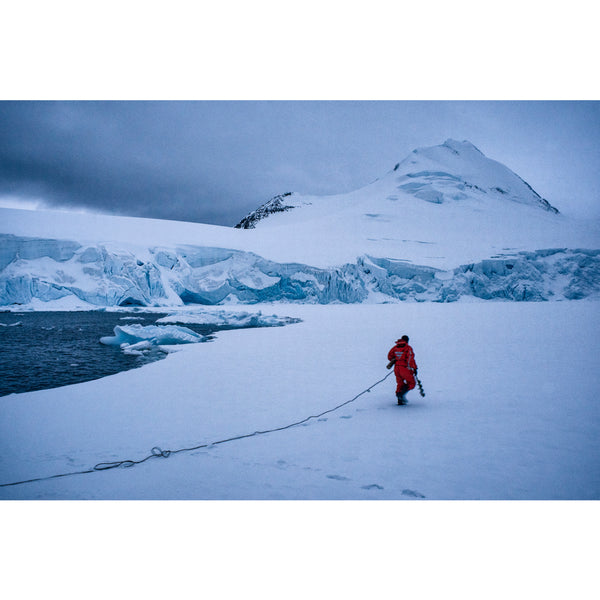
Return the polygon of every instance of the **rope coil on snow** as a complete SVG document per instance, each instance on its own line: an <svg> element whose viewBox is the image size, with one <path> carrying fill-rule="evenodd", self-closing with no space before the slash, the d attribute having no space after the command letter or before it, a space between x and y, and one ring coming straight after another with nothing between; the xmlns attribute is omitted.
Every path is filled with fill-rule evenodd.
<svg viewBox="0 0 600 600"><path fill-rule="evenodd" d="M335 411L353 402L389 377L394 371L390 371L387 375L361 392L351 399L342 403L335 407L324 411L316 415L311 415L299 421L284 426L237 436L209 443L201 444L193 447L174 450L162 450L160 447L156 446L151 449L151 454L142 459L137 461L131 460L124 460L112 462L102 462L95 465L92 469L43 477L16 482L0 484L0 488L53 479L57 478L109 470L120 467L127 468L143 463L152 458L167 458L173 454L188 452L196 450L256 436L285 430L303 424L311 419L318 418L324 415Z"/></svg>

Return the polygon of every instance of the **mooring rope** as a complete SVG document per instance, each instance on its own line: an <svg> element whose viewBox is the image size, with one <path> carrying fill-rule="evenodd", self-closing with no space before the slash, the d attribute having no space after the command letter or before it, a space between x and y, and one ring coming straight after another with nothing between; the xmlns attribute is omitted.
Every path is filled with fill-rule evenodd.
<svg viewBox="0 0 600 600"><path fill-rule="evenodd" d="M10 483L0 484L0 487L6 487L70 476L86 474L113 469L119 467L123 467L127 468L139 464L143 463L152 458L167 458L173 454L193 451L256 436L285 430L302 424L312 419L320 418L324 415L335 411L353 402L389 377L394 371L390 371L387 375L358 394L351 399L346 401L341 404L316 415L311 415L299 421L284 426L232 437L214 442L201 444L193 447L186 448L182 448L175 450L162 450L160 447L156 446L151 449L151 454L140 460L124 460L112 462L102 462L97 464L91 469L81 471L71 472Z"/></svg>

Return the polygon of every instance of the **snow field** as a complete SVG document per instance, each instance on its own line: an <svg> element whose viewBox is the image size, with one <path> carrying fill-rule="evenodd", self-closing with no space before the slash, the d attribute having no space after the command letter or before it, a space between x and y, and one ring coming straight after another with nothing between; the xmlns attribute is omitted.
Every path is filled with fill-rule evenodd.
<svg viewBox="0 0 600 600"><path fill-rule="evenodd" d="M252 307L281 316L300 317L303 322L282 327L219 332L214 342L173 347L168 359L97 381L1 398L0 435L7 445L0 459L1 483L88 469L100 462L145 458L153 447L175 450L283 426L328 410L349 400L386 375L387 352L401 334L409 334L427 397L410 391L408 407L396 406L394 375L345 407L293 428L144 462L133 467L1 488L0 498L28 499L405 500L533 500L600 499L600 461L597 444L600 431L600 408L597 401L600 379L596 365L600 342L597 325L598 303L581 301L546 303L480 303L310 306L284 304Z"/></svg>

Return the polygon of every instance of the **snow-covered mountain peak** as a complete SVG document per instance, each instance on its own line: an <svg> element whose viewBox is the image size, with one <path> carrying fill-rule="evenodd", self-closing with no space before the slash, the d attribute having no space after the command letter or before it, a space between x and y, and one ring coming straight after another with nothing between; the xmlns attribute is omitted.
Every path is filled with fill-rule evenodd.
<svg viewBox="0 0 600 600"><path fill-rule="evenodd" d="M361 255L392 257L418 264L444 269L503 253L508 249L522 251L561 247L580 248L598 248L598 225L577 222L562 215L507 166L487 157L471 142L448 139L441 145L418 148L380 178L352 192L319 197L291 192L274 198L241 221L237 230L257 254L281 261L323 266L350 262Z"/></svg>
<svg viewBox="0 0 600 600"><path fill-rule="evenodd" d="M397 164L394 171L399 190L411 194L417 198L437 204L446 202L463 200L470 196L487 197L502 201L507 200L539 207L556 214L558 210L542 197L526 182L506 166L485 156L477 147L467 140L461 142L449 138L442 145L416 149L403 161Z"/></svg>
<svg viewBox="0 0 600 600"><path fill-rule="evenodd" d="M322 219L325 213L335 215L336 211L344 211L358 200L364 213L375 213L379 211L378 204L381 198L401 198L408 202L416 200L434 204L460 204L477 203L480 209L494 210L497 206L514 207L514 203L539 208L554 215L559 211L543 198L524 180L503 164L487 157L471 142L448 139L442 144L437 146L417 148L383 177L360 189L350 193L324 197L304 196L290 192L276 196L249 214L235 226L239 229L254 229L260 221L261 229L267 219L270 226L303 222L312 218ZM295 216L280 215L291 212ZM292 211L301 207L302 211ZM406 205L403 201L403 211ZM436 218L432 212L431 217Z"/></svg>
<svg viewBox="0 0 600 600"><path fill-rule="evenodd" d="M443 156L444 154L448 152L456 156L462 156L463 160L467 157L475 155L485 156L474 144L467 140L459 141L448 138L443 144L438 146L418 148L413 151L414 154L434 156L435 155Z"/></svg>
<svg viewBox="0 0 600 600"><path fill-rule="evenodd" d="M417 148L407 157L396 166L395 170L404 173L418 172L418 168L436 165L452 172L456 175L465 174L475 171L487 171L490 176L495 167L490 166L490 162L505 169L503 165L486 157L474 144L467 140L459 141L452 139L447 139L442 145Z"/></svg>

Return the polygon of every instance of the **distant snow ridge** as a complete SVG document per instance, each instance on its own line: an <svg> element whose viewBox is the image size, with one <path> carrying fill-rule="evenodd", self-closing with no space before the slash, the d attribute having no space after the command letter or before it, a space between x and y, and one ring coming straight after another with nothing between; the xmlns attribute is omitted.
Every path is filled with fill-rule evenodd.
<svg viewBox="0 0 600 600"><path fill-rule="evenodd" d="M276 263L249 252L207 247L150 248L144 261L123 250L110 250L103 246L84 247L74 242L0 236L1 255L5 265L0 274L0 305L28 305L34 300L46 302L72 296L95 306L168 306L192 304L207 305L280 301L308 303L341 303L419 301L452 302L464 297L492 300L532 301L591 298L600 297L600 250L572 249L552 249L503 255L446 271L401 260L363 255L356 262L329 268L318 268L298 263Z"/></svg>
<svg viewBox="0 0 600 600"><path fill-rule="evenodd" d="M285 199L293 195L290 191L289 192L276 196L242 219L235 227L239 229L250 229L254 228L257 222L276 212L284 212L296 208L293 206L285 203Z"/></svg>

